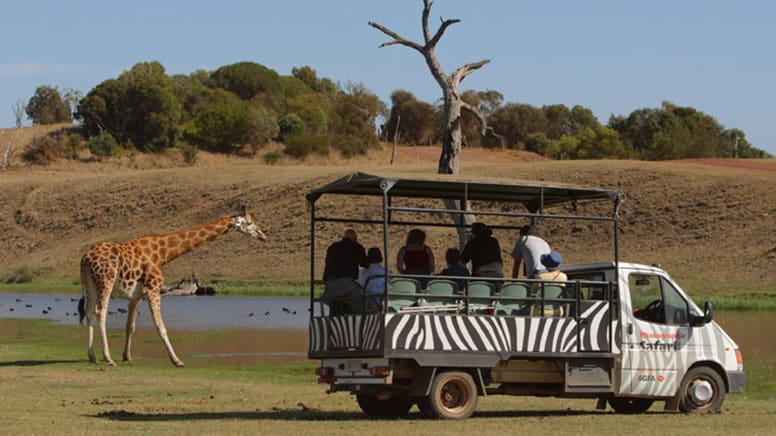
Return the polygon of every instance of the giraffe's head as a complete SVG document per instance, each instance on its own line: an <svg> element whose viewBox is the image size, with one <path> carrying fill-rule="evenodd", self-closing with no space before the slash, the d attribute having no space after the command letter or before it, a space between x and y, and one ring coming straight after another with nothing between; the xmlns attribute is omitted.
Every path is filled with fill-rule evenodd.
<svg viewBox="0 0 776 436"><path fill-rule="evenodd" d="M252 214L248 212L246 207L242 206L239 213L232 217L232 221L231 228L232 228L240 232L264 241L268 238L266 236L256 223Z"/></svg>

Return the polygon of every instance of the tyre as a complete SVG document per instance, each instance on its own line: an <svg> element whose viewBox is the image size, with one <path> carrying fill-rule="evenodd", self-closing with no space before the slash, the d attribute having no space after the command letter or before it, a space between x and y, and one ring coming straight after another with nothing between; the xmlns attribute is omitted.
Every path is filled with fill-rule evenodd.
<svg viewBox="0 0 776 436"><path fill-rule="evenodd" d="M725 395L725 385L720 375L710 367L701 366L692 369L688 371L683 380L677 395L678 399L677 403L680 411L687 413L715 413L720 411Z"/></svg>
<svg viewBox="0 0 776 436"><path fill-rule="evenodd" d="M422 416L428 418L435 418L434 414L431 408L429 397L420 397L415 400L415 403L417 406L421 415Z"/></svg>
<svg viewBox="0 0 776 436"><path fill-rule="evenodd" d="M615 397L608 399L608 403L616 413L625 414L638 414L646 412L650 408L654 401L654 400L642 398L624 397Z"/></svg>
<svg viewBox="0 0 776 436"><path fill-rule="evenodd" d="M364 413L371 417L386 418L392 418L404 416L408 413L413 403L408 395L398 395L390 397L386 399L380 399L375 396L363 395L357 395L356 399L360 407Z"/></svg>
<svg viewBox="0 0 776 436"><path fill-rule="evenodd" d="M465 419L471 416L477 406L478 396L476 386L474 381L470 374L463 372L452 371L454 372L445 372L437 374L432 383L431 390L428 399L428 409L426 412L430 417L442 419ZM423 411L427 405L421 406L419 402L419 408Z"/></svg>

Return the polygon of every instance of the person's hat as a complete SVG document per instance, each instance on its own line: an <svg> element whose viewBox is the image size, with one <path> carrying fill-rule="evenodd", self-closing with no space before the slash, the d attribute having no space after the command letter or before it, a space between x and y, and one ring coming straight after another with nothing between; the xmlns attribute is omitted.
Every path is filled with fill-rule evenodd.
<svg viewBox="0 0 776 436"><path fill-rule="evenodd" d="M471 233L478 236L487 236L492 234L492 230L487 227L484 223L479 222L475 222L474 224L473 222L471 229Z"/></svg>
<svg viewBox="0 0 776 436"><path fill-rule="evenodd" d="M370 263L380 263L384 260L383 259L380 249L377 247L372 247L368 249L367 257L367 261Z"/></svg>
<svg viewBox="0 0 776 436"><path fill-rule="evenodd" d="M540 260L543 265L548 268L558 268L562 262L562 258L559 252L554 250L549 253L541 255Z"/></svg>

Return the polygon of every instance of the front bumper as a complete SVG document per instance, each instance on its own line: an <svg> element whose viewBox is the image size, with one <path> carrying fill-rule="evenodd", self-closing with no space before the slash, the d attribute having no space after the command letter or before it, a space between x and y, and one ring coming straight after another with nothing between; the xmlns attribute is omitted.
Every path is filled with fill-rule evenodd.
<svg viewBox="0 0 776 436"><path fill-rule="evenodd" d="M743 371L727 371L727 379L729 388L728 392L735 393L742 392L745 381L745 375Z"/></svg>

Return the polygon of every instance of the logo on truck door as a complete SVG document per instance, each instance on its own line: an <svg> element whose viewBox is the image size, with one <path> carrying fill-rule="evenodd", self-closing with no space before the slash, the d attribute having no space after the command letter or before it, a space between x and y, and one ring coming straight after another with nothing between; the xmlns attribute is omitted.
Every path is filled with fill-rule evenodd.
<svg viewBox="0 0 776 436"><path fill-rule="evenodd" d="M639 375L637 380L641 382L656 382L661 383L665 380L665 376L661 375L644 374L640 375Z"/></svg>
<svg viewBox="0 0 776 436"><path fill-rule="evenodd" d="M686 334L680 332L674 333L664 333L644 332L640 332L640 338L643 339L639 344L642 350L655 351L677 351L680 349L678 340L686 338ZM661 339L664 340L668 339L674 342L661 342ZM653 342L649 341L646 339L657 339Z"/></svg>

